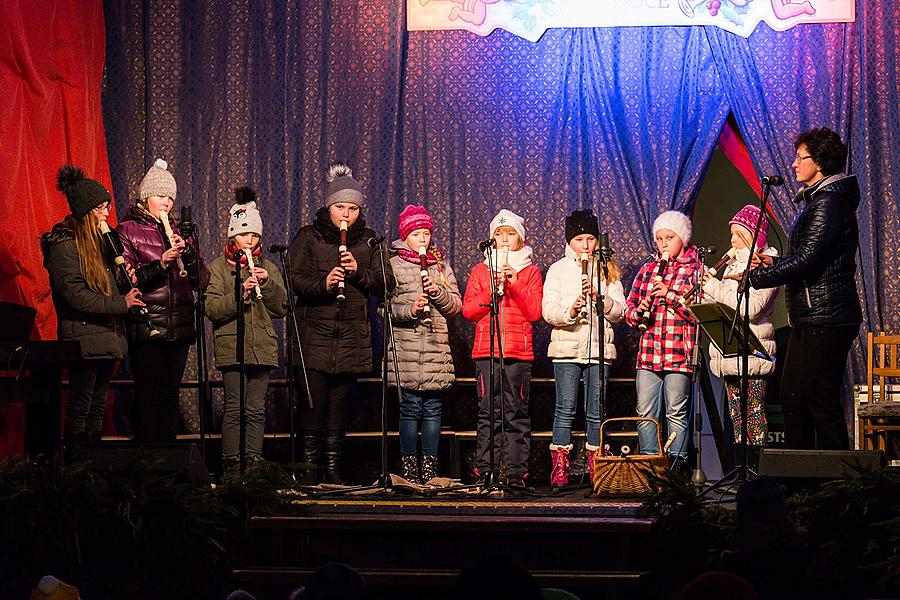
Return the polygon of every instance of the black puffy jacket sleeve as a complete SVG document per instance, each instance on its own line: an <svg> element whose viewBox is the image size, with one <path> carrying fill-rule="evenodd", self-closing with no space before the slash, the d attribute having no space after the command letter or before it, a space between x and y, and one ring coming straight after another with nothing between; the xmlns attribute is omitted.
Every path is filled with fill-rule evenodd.
<svg viewBox="0 0 900 600"><path fill-rule="evenodd" d="M806 279L817 270L821 262L838 241L845 230L847 209L842 204L846 201L836 193L824 192L816 196L806 208L809 213L801 218L806 222L805 233L795 246L790 249L790 253L769 267L752 270L749 277L752 287L759 289L776 287L793 281Z"/></svg>

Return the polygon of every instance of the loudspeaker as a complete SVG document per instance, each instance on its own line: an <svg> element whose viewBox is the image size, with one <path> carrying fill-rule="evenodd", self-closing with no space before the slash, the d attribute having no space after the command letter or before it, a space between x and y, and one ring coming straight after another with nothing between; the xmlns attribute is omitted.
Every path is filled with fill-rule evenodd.
<svg viewBox="0 0 900 600"><path fill-rule="evenodd" d="M190 483L208 484L211 479L198 447L194 444L179 444L175 443L140 445L132 443L121 444L117 443L102 442L84 447L78 454L77 462L91 461L96 470L111 471L124 469L137 462L149 461L156 465L160 471L182 473Z"/></svg>
<svg viewBox="0 0 900 600"><path fill-rule="evenodd" d="M863 471L873 471L883 469L885 464L883 452L879 450L819 450L763 448L760 457L758 471L760 475L768 475L778 478L839 479L855 478Z"/></svg>

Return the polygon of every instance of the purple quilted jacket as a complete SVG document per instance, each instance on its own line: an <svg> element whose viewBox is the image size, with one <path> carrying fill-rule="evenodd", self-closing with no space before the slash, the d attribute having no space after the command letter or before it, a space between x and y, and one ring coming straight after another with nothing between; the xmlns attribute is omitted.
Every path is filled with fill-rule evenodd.
<svg viewBox="0 0 900 600"><path fill-rule="evenodd" d="M163 270L159 259L169 246L161 223L137 206L131 208L116 230L123 247L123 259L137 271L138 285L152 322L160 331L165 341L193 341L195 337L194 304L193 289L200 285L201 271L206 272L193 246L193 239L187 239L187 249L181 256L189 277L180 277L175 263ZM137 323L129 323L129 335L132 340L145 341L150 340L148 329ZM173 218L172 225L177 232L177 223Z"/></svg>

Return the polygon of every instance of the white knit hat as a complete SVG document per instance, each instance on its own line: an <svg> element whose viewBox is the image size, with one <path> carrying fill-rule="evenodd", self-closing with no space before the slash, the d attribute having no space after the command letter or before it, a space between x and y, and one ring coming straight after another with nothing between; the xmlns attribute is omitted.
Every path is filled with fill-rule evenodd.
<svg viewBox="0 0 900 600"><path fill-rule="evenodd" d="M652 228L654 239L658 230L667 229L672 231L681 238L683 244L687 245L691 239L692 227L690 219L683 213L675 210L670 210L659 215L654 222Z"/></svg>
<svg viewBox="0 0 900 600"><path fill-rule="evenodd" d="M493 219L490 224L490 230L489 234L492 238L497 229L501 227L511 227L516 231L522 241L525 242L525 231L523 218L508 210L502 209Z"/></svg>
<svg viewBox="0 0 900 600"><path fill-rule="evenodd" d="M263 225L260 212L255 201L257 196L255 192L249 187L240 187L235 190L235 204L232 205L229 211L230 216L227 236L231 238L239 234L248 233L254 233L262 237L263 229Z"/></svg>
<svg viewBox="0 0 900 600"><path fill-rule="evenodd" d="M168 165L166 161L161 158L157 158L153 165L149 168L140 185L140 199L143 200L151 196L164 197L168 197L174 200L177 194L177 187L176 182L172 174L168 170Z"/></svg>

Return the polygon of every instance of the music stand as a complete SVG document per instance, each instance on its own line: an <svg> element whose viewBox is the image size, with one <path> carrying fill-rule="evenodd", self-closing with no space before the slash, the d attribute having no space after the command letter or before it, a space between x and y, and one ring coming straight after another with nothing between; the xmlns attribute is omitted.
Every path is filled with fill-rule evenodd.
<svg viewBox="0 0 900 600"><path fill-rule="evenodd" d="M742 329L732 329L731 325L735 318L735 310L724 304L717 302L712 303L690 304L688 308L711 342L725 359L741 356L744 348L747 348L747 352L754 351L754 355L765 360L775 360L768 353L758 338L749 328L746 332L746 340ZM737 466L702 493L701 496L731 480L738 474L740 481L746 478L746 455L747 435L742 435L740 444L743 448L744 464ZM747 414L741 414L742 419L746 422Z"/></svg>

